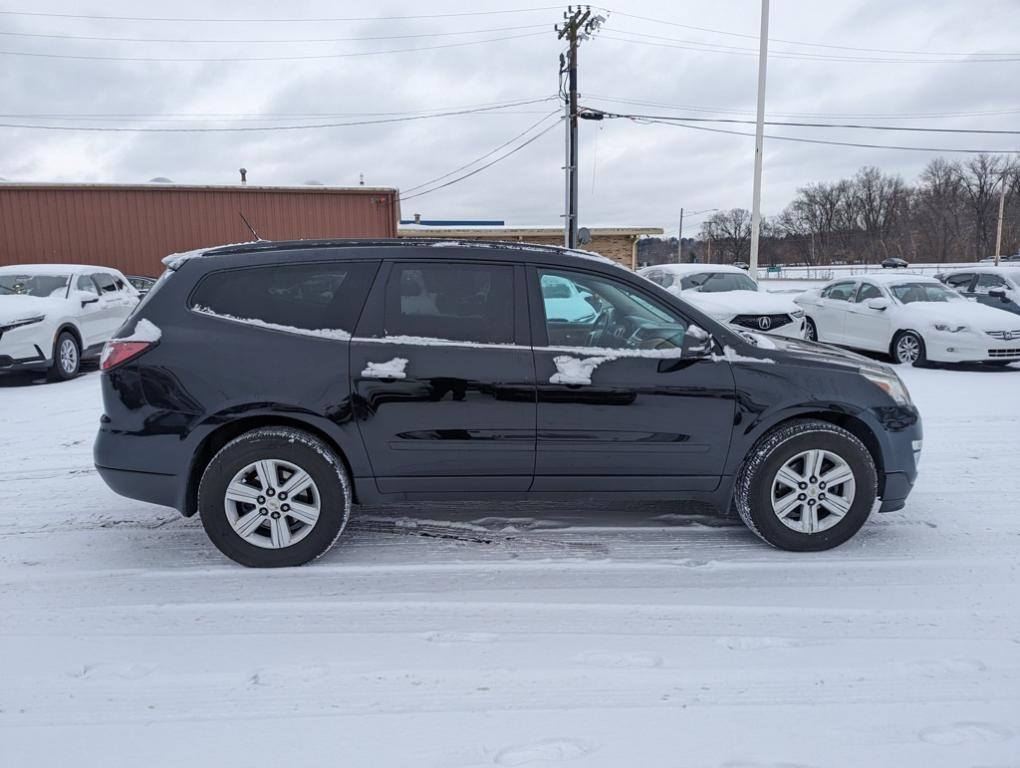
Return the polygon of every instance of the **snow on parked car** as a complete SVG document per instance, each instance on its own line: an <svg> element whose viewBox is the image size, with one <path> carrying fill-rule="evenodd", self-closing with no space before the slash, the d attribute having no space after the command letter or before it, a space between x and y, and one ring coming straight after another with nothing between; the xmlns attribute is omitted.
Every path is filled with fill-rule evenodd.
<svg viewBox="0 0 1020 768"><path fill-rule="evenodd" d="M80 265L16 265L0 268L0 372L18 370L48 371L53 380L64 380L77 376L82 358L98 357L104 345L138 304L138 292L118 270Z"/></svg>
<svg viewBox="0 0 1020 768"><path fill-rule="evenodd" d="M693 264L667 264L643 268L637 273L668 290L720 322L736 325L762 332L797 338L804 337L804 311L789 298L760 291L757 283L742 269L736 266Z"/></svg>
<svg viewBox="0 0 1020 768"><path fill-rule="evenodd" d="M1015 266L1000 267L975 265L964 268L949 269L934 276L965 297L994 308L1008 311L1020 315L1020 270Z"/></svg>
<svg viewBox="0 0 1020 768"><path fill-rule="evenodd" d="M931 277L884 273L833 280L821 288L805 292L795 300L806 312L807 335L809 339L860 349L888 353L900 364L920 364L926 361L958 363L981 362L993 365L1006 365L1020 360L1020 318L1008 312L970 301Z"/></svg>

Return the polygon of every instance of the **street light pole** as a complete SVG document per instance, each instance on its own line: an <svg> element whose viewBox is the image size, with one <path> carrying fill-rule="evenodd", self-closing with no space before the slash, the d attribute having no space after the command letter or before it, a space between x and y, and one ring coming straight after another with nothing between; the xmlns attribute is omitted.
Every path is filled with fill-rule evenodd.
<svg viewBox="0 0 1020 768"><path fill-rule="evenodd" d="M999 199L997 230L995 252L995 266L1000 266L1002 231L1003 225L1005 194L1006 196L1006 173L1003 173L1001 181L1000 200Z"/></svg>
<svg viewBox="0 0 1020 768"><path fill-rule="evenodd" d="M682 206L680 210L680 215L678 235L678 240L677 263L682 263L683 261L682 247L683 235L683 227L684 209Z"/></svg>
<svg viewBox="0 0 1020 768"><path fill-rule="evenodd" d="M765 101L769 8L769 0L762 0L761 21L759 44L759 58L754 167L749 273L753 278L757 280L761 211L761 187L763 152L764 111Z"/></svg>

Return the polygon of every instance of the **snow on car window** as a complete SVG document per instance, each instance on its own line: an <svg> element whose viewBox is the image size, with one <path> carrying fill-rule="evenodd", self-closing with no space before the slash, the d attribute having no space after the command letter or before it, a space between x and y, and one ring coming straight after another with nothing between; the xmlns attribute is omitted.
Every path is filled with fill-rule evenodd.
<svg viewBox="0 0 1020 768"><path fill-rule="evenodd" d="M723 272L703 273L685 277L682 282L683 290L695 289L706 293L740 291L758 291L758 286L751 278L743 274Z"/></svg>

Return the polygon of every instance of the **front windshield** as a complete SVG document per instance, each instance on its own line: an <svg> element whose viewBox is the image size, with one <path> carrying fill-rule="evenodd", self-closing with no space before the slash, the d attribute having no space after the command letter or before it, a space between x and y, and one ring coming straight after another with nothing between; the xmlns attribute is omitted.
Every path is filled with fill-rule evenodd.
<svg viewBox="0 0 1020 768"><path fill-rule="evenodd" d="M938 283L905 283L890 287L894 296L901 304L908 304L918 302L925 303L929 302L936 303L943 303L953 301L966 301L960 295Z"/></svg>
<svg viewBox="0 0 1020 768"><path fill-rule="evenodd" d="M716 273L700 273L683 278L681 285L683 290L695 289L705 293L739 291L758 291L758 286L751 278L743 274L724 272Z"/></svg>
<svg viewBox="0 0 1020 768"><path fill-rule="evenodd" d="M69 275L53 274L7 273L0 275L0 295L26 295L43 298L61 294L66 291L69 280Z"/></svg>

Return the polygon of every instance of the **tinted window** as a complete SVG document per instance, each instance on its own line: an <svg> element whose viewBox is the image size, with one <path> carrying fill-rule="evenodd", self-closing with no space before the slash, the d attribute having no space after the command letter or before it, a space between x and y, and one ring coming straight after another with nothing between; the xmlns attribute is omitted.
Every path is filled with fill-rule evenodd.
<svg viewBox="0 0 1020 768"><path fill-rule="evenodd" d="M542 286L552 281L570 281L575 299L570 302L543 296L544 311L549 345L567 347L586 346L616 349L668 349L681 347L687 323L684 319L654 302L639 291L624 283L608 278L567 271L539 270Z"/></svg>
<svg viewBox="0 0 1020 768"><path fill-rule="evenodd" d="M92 275L93 280L99 288L101 293L113 293L117 291L117 287L114 278L108 273L99 272Z"/></svg>
<svg viewBox="0 0 1020 768"><path fill-rule="evenodd" d="M821 296L824 298L841 301L849 301L854 292L855 283L851 281L833 284L827 287L823 290Z"/></svg>
<svg viewBox="0 0 1020 768"><path fill-rule="evenodd" d="M377 266L376 262L349 262L282 265L231 270L210 274L201 281L191 297L191 306L197 310L241 320L252 320L278 326L309 330L339 330L352 333L360 313L368 288Z"/></svg>
<svg viewBox="0 0 1020 768"><path fill-rule="evenodd" d="M384 327L386 336L414 336L456 341L505 344L513 342L514 294L513 285L513 267L506 265L487 265L464 263L406 263L394 265L387 282Z"/></svg>
<svg viewBox="0 0 1020 768"><path fill-rule="evenodd" d="M91 278L85 275L82 275L77 278L76 285L76 289L81 291L90 293L94 295L98 295L96 284L91 279Z"/></svg>
<svg viewBox="0 0 1020 768"><path fill-rule="evenodd" d="M956 290L967 290L973 278L973 274L958 274L948 277L945 281L945 283Z"/></svg>
<svg viewBox="0 0 1020 768"><path fill-rule="evenodd" d="M862 283L859 289L856 298L856 302L861 303L871 299L882 298L883 295L880 289L875 285L867 283Z"/></svg>
<svg viewBox="0 0 1020 768"><path fill-rule="evenodd" d="M997 275L986 273L979 274L975 288L975 292L986 293L990 290L997 289L1006 289L1009 287L1006 281Z"/></svg>
<svg viewBox="0 0 1020 768"><path fill-rule="evenodd" d="M0 295L18 294L39 297L46 297L59 295L66 290L70 277L66 275L46 275L20 274L9 272L0 276Z"/></svg>

